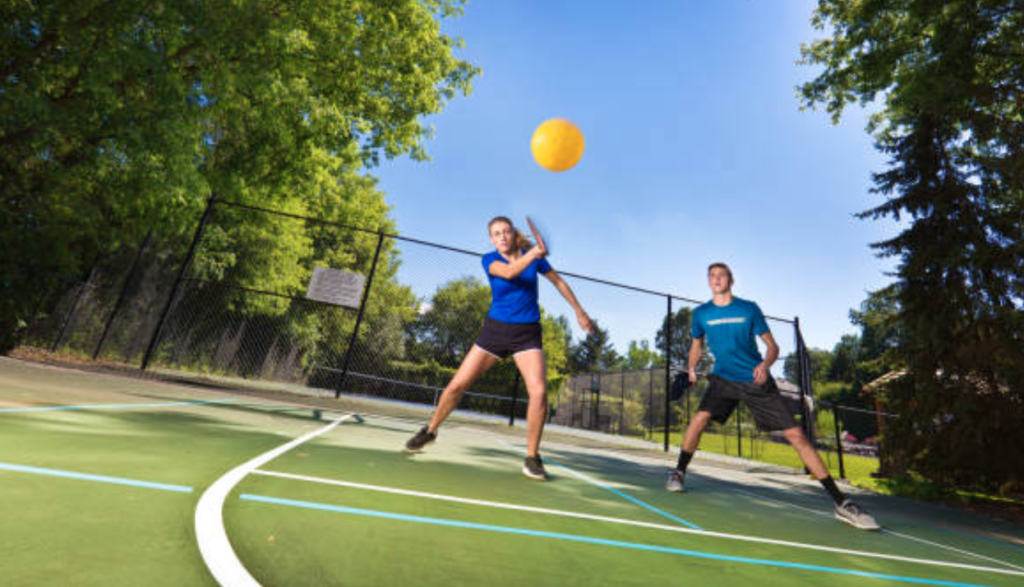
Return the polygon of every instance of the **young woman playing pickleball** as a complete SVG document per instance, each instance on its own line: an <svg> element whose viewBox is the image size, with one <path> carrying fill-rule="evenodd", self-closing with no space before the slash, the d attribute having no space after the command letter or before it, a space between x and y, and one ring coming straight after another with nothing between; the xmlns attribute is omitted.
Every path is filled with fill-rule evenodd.
<svg viewBox="0 0 1024 587"><path fill-rule="evenodd" d="M545 360L542 348L542 332L538 299L538 275L545 275L574 309L580 327L589 333L593 331L593 323L581 306L567 283L557 274L544 257L547 252L542 239L535 245L517 230L508 218L499 215L488 223L488 231L495 250L482 256L482 264L489 280L492 292L491 306L478 337L440 398L430 423L417 432L404 446L407 452L419 452L437 438L438 428L457 406L461 398L475 380L498 361L511 355L524 380L529 396L527 419L527 453L522 472L532 479L546 480L547 476L539 453L539 447L547 411Z"/></svg>

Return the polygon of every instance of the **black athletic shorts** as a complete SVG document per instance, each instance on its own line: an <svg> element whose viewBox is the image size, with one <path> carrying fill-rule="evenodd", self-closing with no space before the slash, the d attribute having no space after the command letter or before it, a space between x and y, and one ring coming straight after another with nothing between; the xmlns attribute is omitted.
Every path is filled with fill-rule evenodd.
<svg viewBox="0 0 1024 587"><path fill-rule="evenodd" d="M540 323L515 324L503 322L489 318L485 318L484 324L475 342L476 346L488 353L502 359L517 353L530 350L542 350L542 328Z"/></svg>
<svg viewBox="0 0 1024 587"><path fill-rule="evenodd" d="M767 431L775 431L788 429L797 426L793 416L787 408L773 378L770 375L765 385L732 381L713 375L708 376L709 385L702 398L698 410L709 412L713 420L724 425L741 400L747 405L753 415L758 428Z"/></svg>

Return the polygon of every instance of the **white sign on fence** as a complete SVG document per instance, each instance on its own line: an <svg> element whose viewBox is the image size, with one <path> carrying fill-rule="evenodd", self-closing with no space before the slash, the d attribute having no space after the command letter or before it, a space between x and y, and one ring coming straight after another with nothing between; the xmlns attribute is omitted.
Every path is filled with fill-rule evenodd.
<svg viewBox="0 0 1024 587"><path fill-rule="evenodd" d="M312 300L358 309L364 287L365 275L317 266L314 271L307 290L306 297Z"/></svg>

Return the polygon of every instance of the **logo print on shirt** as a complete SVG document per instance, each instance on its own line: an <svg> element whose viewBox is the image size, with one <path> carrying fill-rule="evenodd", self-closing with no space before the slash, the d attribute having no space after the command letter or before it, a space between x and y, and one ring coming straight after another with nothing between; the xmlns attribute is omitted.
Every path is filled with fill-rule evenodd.
<svg viewBox="0 0 1024 587"><path fill-rule="evenodd" d="M707 322L708 325L713 326L723 324L741 324L746 321L746 317L738 317L734 318L723 318L711 320Z"/></svg>

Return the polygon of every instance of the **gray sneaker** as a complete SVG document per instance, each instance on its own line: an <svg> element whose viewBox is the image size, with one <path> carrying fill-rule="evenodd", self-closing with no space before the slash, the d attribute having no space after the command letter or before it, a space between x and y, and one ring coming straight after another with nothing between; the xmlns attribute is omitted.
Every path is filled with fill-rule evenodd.
<svg viewBox="0 0 1024 587"><path fill-rule="evenodd" d="M677 469L673 469L670 473L666 485L666 490L671 492L680 493L685 492L684 487L685 473Z"/></svg>
<svg viewBox="0 0 1024 587"><path fill-rule="evenodd" d="M426 445L435 441L437 437L437 433L430 433L427 426L423 426L412 438L408 440L405 446L405 451L411 453L416 453L421 452Z"/></svg>
<svg viewBox="0 0 1024 587"><path fill-rule="evenodd" d="M868 530L880 530L880 527L874 518L857 504L848 499L841 504L836 505L834 510L836 518L859 529Z"/></svg>
<svg viewBox="0 0 1024 587"><path fill-rule="evenodd" d="M533 457L527 456L525 459L522 471L525 476L542 481L546 481L548 478L542 462L541 457L538 455Z"/></svg>

